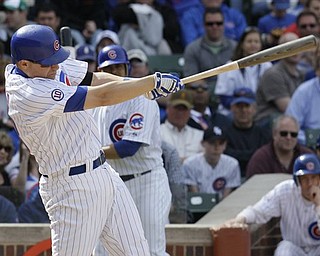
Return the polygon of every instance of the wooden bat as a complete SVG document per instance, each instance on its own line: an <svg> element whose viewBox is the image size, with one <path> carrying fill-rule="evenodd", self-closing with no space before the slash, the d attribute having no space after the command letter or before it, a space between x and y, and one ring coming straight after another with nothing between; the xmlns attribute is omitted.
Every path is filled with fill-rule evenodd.
<svg viewBox="0 0 320 256"><path fill-rule="evenodd" d="M76 54L75 49L73 46L73 42L72 38L71 31L70 27L65 26L65 27L60 28L60 37L61 45L63 46L70 51L70 57L74 59L76 58Z"/></svg>
<svg viewBox="0 0 320 256"><path fill-rule="evenodd" d="M181 79L184 84L190 83L226 72L243 68L270 61L274 61L295 55L304 51L310 50L316 48L318 43L318 39L313 35L310 35L305 37L301 38L285 43L269 48L240 59L215 68L186 77Z"/></svg>

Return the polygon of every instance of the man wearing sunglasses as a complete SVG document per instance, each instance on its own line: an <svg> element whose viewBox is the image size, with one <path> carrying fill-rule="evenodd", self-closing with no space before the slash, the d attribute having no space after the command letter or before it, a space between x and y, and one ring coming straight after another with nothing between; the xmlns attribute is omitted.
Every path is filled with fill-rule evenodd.
<svg viewBox="0 0 320 256"><path fill-rule="evenodd" d="M294 160L300 155L306 153L312 153L312 151L308 148L298 144L297 138L299 129L299 125L295 118L285 115L281 115L273 122L272 133L272 141L258 149L253 155L250 160L247 166L246 174L246 178L249 178L255 174L270 173L291 173L292 171Z"/></svg>
<svg viewBox="0 0 320 256"><path fill-rule="evenodd" d="M229 118L221 114L216 112L209 104L209 100L210 96L209 91L209 87L208 83L204 80L199 80L199 81L191 83L186 86L186 89L192 92L193 98L193 107L190 113L190 117L188 121L188 125L194 128L201 130L205 130L211 126L216 125L220 127L225 128L229 126L231 122Z"/></svg>

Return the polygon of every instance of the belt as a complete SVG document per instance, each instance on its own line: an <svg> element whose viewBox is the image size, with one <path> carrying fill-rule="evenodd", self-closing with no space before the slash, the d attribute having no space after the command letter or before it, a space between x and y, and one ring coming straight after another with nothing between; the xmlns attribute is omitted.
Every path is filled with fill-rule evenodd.
<svg viewBox="0 0 320 256"><path fill-rule="evenodd" d="M71 176L81 174L86 172L86 164L82 164L82 165L71 167L69 172L69 176ZM106 161L106 158L103 150L100 151L100 156L96 159L93 162L93 170L95 169L101 165ZM42 175L47 178L48 178L48 175Z"/></svg>
<svg viewBox="0 0 320 256"><path fill-rule="evenodd" d="M140 173L128 175L123 175L119 177L125 182L128 181L137 177L139 177L151 172L151 170L150 170Z"/></svg>

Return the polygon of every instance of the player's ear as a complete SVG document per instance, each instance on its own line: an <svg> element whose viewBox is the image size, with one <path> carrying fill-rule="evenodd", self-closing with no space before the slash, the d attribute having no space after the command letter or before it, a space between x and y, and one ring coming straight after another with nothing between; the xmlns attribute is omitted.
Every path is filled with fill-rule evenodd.
<svg viewBox="0 0 320 256"><path fill-rule="evenodd" d="M23 70L29 66L30 65L29 61L25 60L21 60L16 63L18 64L16 64L19 69Z"/></svg>

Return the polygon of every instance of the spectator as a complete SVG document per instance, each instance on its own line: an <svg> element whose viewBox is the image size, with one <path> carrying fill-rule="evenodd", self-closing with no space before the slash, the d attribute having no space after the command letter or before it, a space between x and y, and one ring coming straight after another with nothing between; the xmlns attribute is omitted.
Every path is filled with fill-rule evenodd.
<svg viewBox="0 0 320 256"><path fill-rule="evenodd" d="M113 14L114 21L118 25L119 29L118 33L121 45L128 51L128 50L137 48L143 50L148 55L167 54L167 55L171 54L171 50L167 42L163 36L164 22L162 16L156 9L149 5L135 1L134 3L119 5L114 9Z"/></svg>
<svg viewBox="0 0 320 256"><path fill-rule="evenodd" d="M98 29L96 24L94 20L86 20L82 30L82 35L84 38L86 43L89 44L93 45L95 41L96 37L102 30L103 29Z"/></svg>
<svg viewBox="0 0 320 256"><path fill-rule="evenodd" d="M272 141L256 150L256 151L251 158L247 166L246 178L249 178L255 174L268 173L291 173L293 168L294 161L299 155L312 152L311 150L299 144L297 140L297 137L299 129L299 125L295 118L285 115L281 115L275 119L273 124L272 131Z"/></svg>
<svg viewBox="0 0 320 256"><path fill-rule="evenodd" d="M18 218L16 208L14 204L4 196L0 195L0 223L16 223L18 222Z"/></svg>
<svg viewBox="0 0 320 256"><path fill-rule="evenodd" d="M249 206L243 210L233 219L226 222L223 226L228 227L245 227L249 224L262 224L266 223L273 217L280 217L280 228L283 241L278 244L274 256L293 255L320 255L319 235L318 233L320 218L320 165L317 157L313 154L305 154L296 158L293 169L293 179L284 181L277 185L257 202L254 206Z"/></svg>
<svg viewBox="0 0 320 256"><path fill-rule="evenodd" d="M266 127L269 129L271 128L272 119L273 119L280 114L285 112L292 95L296 89L304 80L305 75L302 71L298 70L297 65L301 58L300 54L283 59L279 61L264 73L260 80L256 94L257 106L257 112L255 119L258 125ZM287 33L280 37L279 43L289 42L298 38L297 34L291 33Z"/></svg>
<svg viewBox="0 0 320 256"><path fill-rule="evenodd" d="M19 164L19 173L13 186L14 187L26 196L26 201L33 200L38 192L39 188L38 184L40 176L38 163L36 161L33 155L31 155L29 150L23 142L20 145L19 155L20 159Z"/></svg>
<svg viewBox="0 0 320 256"><path fill-rule="evenodd" d="M35 14L35 22L38 24L42 25L46 25L52 28L57 34L58 35L60 35L61 21L59 10L53 3L49 2L46 2L36 7ZM70 27L71 31L72 40L73 46L74 46L78 44L84 44L85 40L80 31Z"/></svg>
<svg viewBox="0 0 320 256"><path fill-rule="evenodd" d="M218 193L221 200L227 196L236 188L241 185L240 176L240 169L238 161L234 158L223 153L226 148L227 142L226 136L220 127L214 126L205 130L202 142L205 151L192 156L186 159L183 164L183 170L185 173L185 182L188 186L188 190L191 192Z"/></svg>
<svg viewBox="0 0 320 256"><path fill-rule="evenodd" d="M23 203L18 209L18 218L20 223L49 223L50 221L47 212L46 212L42 201L39 192L38 192L33 200L30 200Z"/></svg>
<svg viewBox="0 0 320 256"><path fill-rule="evenodd" d="M10 56L10 44L11 38L15 31L19 29L21 27L28 24L33 23L27 19L28 11L28 7L25 1L26 0L3 0L2 4L5 10L6 18L5 23L0 26L0 41L4 43L5 48L4 51L6 55Z"/></svg>
<svg viewBox="0 0 320 256"><path fill-rule="evenodd" d="M182 43L184 48L189 44L203 35L204 31L203 26L203 6L200 0L190 0L186 1L176 0L170 0L171 4L174 10L176 11L178 18L181 30Z"/></svg>
<svg viewBox="0 0 320 256"><path fill-rule="evenodd" d="M249 160L256 150L263 145L267 143L270 139L270 137L267 130L262 128L258 126L254 123L254 115L256 111L256 105L255 98L254 94L251 89L245 87L234 90L233 99L231 103L231 112L233 116L232 124L226 131L227 143L227 147L224 153L237 159L240 163L241 175L242 178L245 178L246 168Z"/></svg>
<svg viewBox="0 0 320 256"><path fill-rule="evenodd" d="M104 30L100 32L99 32L96 37L94 41L95 41L94 46L96 50L96 55L106 46L114 44L120 44L120 41L118 35L114 31L108 30Z"/></svg>
<svg viewBox="0 0 320 256"><path fill-rule="evenodd" d="M195 154L203 151L201 144L202 139L203 135L203 131L193 128L187 124L190 117L190 112L193 106L191 101L193 101L191 92L187 90L182 91L174 94L168 100L166 111L167 111L167 118L165 122L161 124L160 128L161 132L161 137L162 139L175 147L179 153L180 159L183 162L185 158Z"/></svg>
<svg viewBox="0 0 320 256"><path fill-rule="evenodd" d="M306 138L305 133L307 129L320 129L320 117L318 112L320 105L320 85L319 81L320 75L320 61L319 57L316 57L316 77L306 81L299 86L294 92L286 110L286 114L293 116L298 122L300 127L299 138L299 143L306 144Z"/></svg>
<svg viewBox="0 0 320 256"><path fill-rule="evenodd" d="M258 21L258 27L260 31L265 37L265 47L269 47L277 45L279 39L282 35L285 29L293 23L295 22L296 16L292 14L287 13L287 9L289 9L290 5L290 0L271 0L271 12L261 17Z"/></svg>
<svg viewBox="0 0 320 256"><path fill-rule="evenodd" d="M222 128L226 128L230 124L230 120L225 116L217 112L209 106L209 87L205 80L200 80L186 85L186 89L192 91L193 99L193 109L191 109L190 116L188 123L191 127L202 130L206 130L210 126L216 125Z"/></svg>
<svg viewBox="0 0 320 256"><path fill-rule="evenodd" d="M317 139L315 147L315 151L317 155L319 160L320 160L320 135Z"/></svg>
<svg viewBox="0 0 320 256"><path fill-rule="evenodd" d="M83 44L85 45L77 45L76 48L76 59L79 60L86 61L88 64L88 71L92 72L96 71L97 66L95 49L92 45L88 44Z"/></svg>
<svg viewBox="0 0 320 256"><path fill-rule="evenodd" d="M205 34L188 45L185 49L184 54L185 64L183 68L184 76L189 76L224 64L231 59L232 54L236 45L236 42L230 39L224 38L224 19L223 14L220 9L214 9L210 8L205 10L203 18L203 25L205 28ZM209 84L210 100L210 106L215 109L217 106L216 98L214 93L217 77L214 76L205 80Z"/></svg>
<svg viewBox="0 0 320 256"><path fill-rule="evenodd" d="M11 186L15 181L15 179L11 181L9 178L9 174L6 172L5 168L11 160L13 155L13 146L11 137L4 131L0 131L0 186Z"/></svg>
<svg viewBox="0 0 320 256"><path fill-rule="evenodd" d="M221 104L218 111L226 115L230 115L230 104L234 90L241 87L249 87L255 94L258 86L258 82L265 71L272 66L272 62L266 62L264 63L244 68L244 69L227 72L219 75L218 76L217 82L215 90L215 94L219 96ZM259 31L256 27L248 27L244 32L241 37L234 51L231 61L235 61L260 51L263 48L261 35Z"/></svg>
<svg viewBox="0 0 320 256"><path fill-rule="evenodd" d="M127 52L129 61L130 63L130 76L133 77L139 78L150 74L150 72L148 64L148 58L144 52L142 50L138 49L132 49Z"/></svg>
<svg viewBox="0 0 320 256"><path fill-rule="evenodd" d="M227 6L229 5L222 3L226 1L222 0L202 0L202 2L204 6L204 8L220 8L223 14L224 18L224 35L228 38L237 41L240 39L247 26L246 18L245 17L242 12L234 8Z"/></svg>
<svg viewBox="0 0 320 256"><path fill-rule="evenodd" d="M163 140L161 146L162 152L162 156L164 164L164 167L166 171L168 176L169 184L172 195L172 200L169 217L169 223L188 223L187 204L187 186L183 183L184 177L184 173L182 170L179 155L175 147L168 143Z"/></svg>

